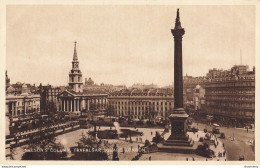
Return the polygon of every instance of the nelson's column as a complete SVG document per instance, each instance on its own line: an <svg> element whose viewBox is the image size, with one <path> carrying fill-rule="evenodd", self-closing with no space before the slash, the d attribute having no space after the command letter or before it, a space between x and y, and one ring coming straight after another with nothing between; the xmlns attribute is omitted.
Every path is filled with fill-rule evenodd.
<svg viewBox="0 0 260 168"><path fill-rule="evenodd" d="M181 24L179 14L179 9L177 9L177 14L174 29L171 29L171 32L174 37L174 109L169 118L171 122L171 134L169 138L162 144L158 144L159 150L163 151L181 153L194 153L197 146L198 145L194 145L194 141L191 139L189 137L186 133L187 132L186 127L186 121L188 117L188 115L185 111L183 105L183 89L182 56L182 36L184 35L185 31L181 26Z"/></svg>

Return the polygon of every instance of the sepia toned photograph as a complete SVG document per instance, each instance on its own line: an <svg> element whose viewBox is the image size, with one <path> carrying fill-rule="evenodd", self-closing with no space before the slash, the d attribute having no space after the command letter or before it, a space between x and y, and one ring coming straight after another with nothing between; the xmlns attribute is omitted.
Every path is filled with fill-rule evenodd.
<svg viewBox="0 0 260 168"><path fill-rule="evenodd" d="M89 161L187 161L255 161L255 68L256 6L252 5L114 5L6 5L6 56L5 87L5 160L28 161L40 160Z"/></svg>

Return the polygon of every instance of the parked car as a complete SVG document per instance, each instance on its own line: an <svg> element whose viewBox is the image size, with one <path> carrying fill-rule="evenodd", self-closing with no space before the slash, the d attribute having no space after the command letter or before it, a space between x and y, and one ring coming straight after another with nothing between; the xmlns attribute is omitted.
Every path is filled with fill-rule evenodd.
<svg viewBox="0 0 260 168"><path fill-rule="evenodd" d="M199 142L203 142L204 140L203 136L202 138L201 136L199 139Z"/></svg>
<svg viewBox="0 0 260 168"><path fill-rule="evenodd" d="M216 134L220 134L220 130L216 128L217 129L213 129L213 133Z"/></svg>
<svg viewBox="0 0 260 168"><path fill-rule="evenodd" d="M239 161L244 161L244 156L242 155L243 156L239 156Z"/></svg>
<svg viewBox="0 0 260 168"><path fill-rule="evenodd" d="M194 127L190 129L192 130L190 131L194 132L198 132L198 129Z"/></svg>
<svg viewBox="0 0 260 168"><path fill-rule="evenodd" d="M199 145L197 149L196 150L196 154L202 156L209 158L211 158L215 156L215 155L214 151L208 148L207 149L205 145Z"/></svg>
<svg viewBox="0 0 260 168"><path fill-rule="evenodd" d="M225 139L225 135L226 134L222 133L220 134L220 138Z"/></svg>

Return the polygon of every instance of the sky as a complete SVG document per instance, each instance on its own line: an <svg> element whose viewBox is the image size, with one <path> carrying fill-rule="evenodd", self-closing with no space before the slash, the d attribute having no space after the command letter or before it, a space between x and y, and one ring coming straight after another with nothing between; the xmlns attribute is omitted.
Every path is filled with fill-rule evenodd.
<svg viewBox="0 0 260 168"><path fill-rule="evenodd" d="M180 18L182 26L185 30L183 38L183 74L194 76L203 76L212 68L230 69L233 65L241 63L240 58L242 58L242 64L249 65L250 70L255 64L255 6L176 6L142 5L127 5L123 6L109 5L99 5L95 6L85 5L8 5L6 19L6 67L11 83L22 82L34 84L50 84L55 86L67 84L69 73L73 56L74 43L76 39L79 67L83 74L83 79L91 77L97 84L101 83L118 85L123 84L130 86L135 83L156 84L160 86L165 86L173 83L174 75L174 41L170 30L174 28L177 7L180 9Z"/></svg>

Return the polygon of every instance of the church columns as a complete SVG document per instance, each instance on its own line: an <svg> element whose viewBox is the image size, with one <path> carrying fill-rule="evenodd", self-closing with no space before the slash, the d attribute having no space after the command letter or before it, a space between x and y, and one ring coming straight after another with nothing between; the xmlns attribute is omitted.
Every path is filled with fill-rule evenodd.
<svg viewBox="0 0 260 168"><path fill-rule="evenodd" d="M69 101L67 98L66 102L67 100L67 111L70 111L69 106L70 106Z"/></svg>
<svg viewBox="0 0 260 168"><path fill-rule="evenodd" d="M74 106L73 107L73 111L76 111L76 100L74 98L73 102Z"/></svg>
<svg viewBox="0 0 260 168"><path fill-rule="evenodd" d="M66 111L68 111L68 100L66 98Z"/></svg>
<svg viewBox="0 0 260 168"><path fill-rule="evenodd" d="M81 104L81 109L85 109L85 99L82 99L81 102L82 106Z"/></svg>
<svg viewBox="0 0 260 168"><path fill-rule="evenodd" d="M62 102L63 100L63 111L65 111L65 100L63 98Z"/></svg>
<svg viewBox="0 0 260 168"><path fill-rule="evenodd" d="M85 110L89 111L92 107L92 110L98 109L102 109L106 108L107 99L104 97L80 97L76 96L78 97L69 97L71 98L63 97L59 98L58 103L60 104L57 106L57 110L59 111L76 112L80 112L81 110ZM17 115L14 113L18 110L15 109L16 107L12 102L12 115ZM25 103L25 107L27 106Z"/></svg>
<svg viewBox="0 0 260 168"><path fill-rule="evenodd" d="M70 100L70 107L71 105L70 111L73 111L72 106L72 100Z"/></svg>
<svg viewBox="0 0 260 168"><path fill-rule="evenodd" d="M79 103L80 103L78 99L77 101L77 111L79 111Z"/></svg>
<svg viewBox="0 0 260 168"><path fill-rule="evenodd" d="M90 100L88 98L87 103L88 112L90 109L89 105L90 107L90 101L89 103Z"/></svg>
<svg viewBox="0 0 260 168"><path fill-rule="evenodd" d="M64 111L66 111L66 100L64 98L63 102L64 100Z"/></svg>

